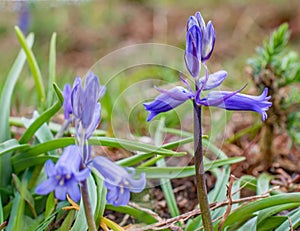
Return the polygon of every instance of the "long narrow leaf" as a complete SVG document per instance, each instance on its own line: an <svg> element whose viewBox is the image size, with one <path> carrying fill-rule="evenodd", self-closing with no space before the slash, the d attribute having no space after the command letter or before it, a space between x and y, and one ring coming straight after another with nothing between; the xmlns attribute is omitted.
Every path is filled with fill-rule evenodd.
<svg viewBox="0 0 300 231"><path fill-rule="evenodd" d="M23 50L21 50L18 55L11 69L10 70L3 87L2 92L0 98L0 130L1 128L0 137L0 143L10 139L9 118L10 109L11 105L11 100L16 83L18 79L23 68L24 64L26 60L26 56ZM11 174L12 170L11 171L10 154L0 158L0 188L1 186L5 187L11 178ZM33 34L29 34L26 40L28 47L32 47L34 40Z"/></svg>
<svg viewBox="0 0 300 231"><path fill-rule="evenodd" d="M288 194L281 194L262 199L254 202L252 202L244 206L242 206L235 210L229 215L224 223L223 227L226 228L226 227L230 229L231 230L235 230L252 217L256 216L255 213L263 209L284 204L291 203L296 203L300 201L300 193L290 193Z"/></svg>
<svg viewBox="0 0 300 231"><path fill-rule="evenodd" d="M151 224L158 221L153 217L153 216L146 212L129 206L115 206L108 204L106 205L106 209L110 210L115 211L133 216L134 217L138 220L142 222L147 224Z"/></svg>
<svg viewBox="0 0 300 231"><path fill-rule="evenodd" d="M49 108L53 103L55 93L53 90L52 85L55 81L56 73L55 74L56 66L56 33L53 33L51 39L50 43L49 60L49 77L48 84L47 103L47 108Z"/></svg>
<svg viewBox="0 0 300 231"><path fill-rule="evenodd" d="M56 87L56 92L58 97L58 101L50 108L41 114L30 126L22 136L19 141L21 144L26 143L30 142L29 141L36 132L44 123L48 122L55 113L59 111L63 102L63 98L62 93L61 93L56 85L53 86Z"/></svg>
<svg viewBox="0 0 300 231"><path fill-rule="evenodd" d="M179 215L179 210L177 205L175 196L173 190L170 180L165 178L161 178L160 181L160 185L162 189L164 196L166 200L169 211L172 217L174 217ZM164 117L162 117L162 118L159 122L158 126L156 130L155 137L155 144L157 145L161 145L163 138L163 131L162 133L164 126ZM156 163L157 167L166 167L165 159L163 158L161 159L159 159Z"/></svg>
<svg viewBox="0 0 300 231"><path fill-rule="evenodd" d="M166 178L170 179L175 178L182 178L190 176L193 176L195 173L194 166L185 166L181 167L140 167L136 168L137 175L138 174L144 172L146 173L146 177L149 178L154 178L158 179L162 178ZM246 158L242 157L233 157L226 159L216 160L212 162L204 163L204 165L205 171L218 167L225 166L223 165L228 165L242 161Z"/></svg>
<svg viewBox="0 0 300 231"><path fill-rule="evenodd" d="M43 108L45 108L46 104L45 92L44 87L42 80L42 76L38 65L34 55L31 49L28 45L24 36L21 30L16 26L15 27L16 34L21 46L24 50L26 55L29 66L34 79L38 97L41 104L40 106Z"/></svg>
<svg viewBox="0 0 300 231"><path fill-rule="evenodd" d="M106 204L106 187L104 186L104 182L102 178L98 175L98 171L94 171L93 174L96 185L97 193L97 201L95 213L94 215L95 219L96 226L99 227L105 208Z"/></svg>
<svg viewBox="0 0 300 231"><path fill-rule="evenodd" d="M19 151L27 149L29 149L30 146L27 144L19 144L19 142L15 139L9 139L11 140L7 140L7 141L0 144L0 157L5 154L15 151ZM7 170L7 168L3 168L6 170Z"/></svg>

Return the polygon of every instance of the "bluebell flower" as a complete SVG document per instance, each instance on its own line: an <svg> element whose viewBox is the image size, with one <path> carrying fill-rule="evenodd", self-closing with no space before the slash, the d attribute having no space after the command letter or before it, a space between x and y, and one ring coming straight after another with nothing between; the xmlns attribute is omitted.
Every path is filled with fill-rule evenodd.
<svg viewBox="0 0 300 231"><path fill-rule="evenodd" d="M267 96L268 94L268 88L265 88L263 92L260 96L253 96L234 92L224 91L210 91L206 98L199 99L197 96L196 100L197 104L208 106L212 106L222 108L227 110L250 111L254 111L259 113L262 117L263 122L268 117L266 112L272 104L269 100L270 100L271 96Z"/></svg>
<svg viewBox="0 0 300 231"><path fill-rule="evenodd" d="M125 169L104 157L98 156L93 159L92 166L103 176L105 185L107 189L107 193L106 198L108 204L112 204L115 206L127 205L130 199L130 192L139 193L145 188L146 184L146 177L145 173L140 174L139 179L134 179L135 173L134 168L127 168Z"/></svg>
<svg viewBox="0 0 300 231"><path fill-rule="evenodd" d="M36 191L37 194L44 195L48 194L53 191L55 191L55 197L60 200L66 200L66 195L68 194L72 200L76 202L79 201L81 196L79 186L80 182L84 180L90 175L90 169L86 168L80 171L81 157L78 146L73 145L65 148L63 153L55 165L51 160L47 160L45 164L45 169L48 179L43 182L37 186Z"/></svg>
<svg viewBox="0 0 300 231"><path fill-rule="evenodd" d="M194 96L193 92L184 88L185 87L178 86L168 90L156 89L162 93L154 99L154 101L146 103L143 104L145 108L149 113L147 120L148 121L152 120L157 114L171 110L180 105L189 99L192 99Z"/></svg>
<svg viewBox="0 0 300 231"><path fill-rule="evenodd" d="M193 77L198 77L199 73L201 69L201 63L206 62L210 57L213 51L215 43L215 37L216 37L214 28L212 22L210 21L206 24L199 11L194 16L190 16L187 23L186 41L185 62L188 70Z"/></svg>
<svg viewBox="0 0 300 231"><path fill-rule="evenodd" d="M88 72L86 76L85 81L84 88L82 85L82 81L80 77L77 77L74 81L72 89L69 84L65 85L63 93L64 97L64 102L63 106L65 119L69 119L71 115L75 121L76 133L78 138L86 140L90 138L92 134L97 127L101 119L101 104L97 101L105 94L106 88L100 85L98 77L92 72Z"/></svg>

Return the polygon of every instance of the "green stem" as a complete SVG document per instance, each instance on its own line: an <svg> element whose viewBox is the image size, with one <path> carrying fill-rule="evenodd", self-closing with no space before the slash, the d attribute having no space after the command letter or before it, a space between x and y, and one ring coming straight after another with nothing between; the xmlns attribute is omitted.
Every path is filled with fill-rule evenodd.
<svg viewBox="0 0 300 231"><path fill-rule="evenodd" d="M201 115L201 106L197 105L195 101L193 102L194 108L194 157L196 176L196 182L198 199L201 212L202 220L204 228L205 231L213 231L213 227L210 212L207 194L205 179L205 175L203 161L202 142L202 138Z"/></svg>
<svg viewBox="0 0 300 231"><path fill-rule="evenodd" d="M88 230L91 231L97 231L96 224L95 226L94 218L91 205L89 198L87 183L87 180L84 180L82 183L81 190L83 202L85 214L88 226Z"/></svg>

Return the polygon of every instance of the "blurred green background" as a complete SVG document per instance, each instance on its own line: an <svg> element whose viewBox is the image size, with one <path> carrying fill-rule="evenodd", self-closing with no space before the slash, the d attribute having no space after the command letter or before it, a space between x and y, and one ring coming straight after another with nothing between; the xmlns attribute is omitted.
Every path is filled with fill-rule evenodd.
<svg viewBox="0 0 300 231"><path fill-rule="evenodd" d="M148 1L144 0L118 1L100 1L26 1L22 2L0 1L0 8L1 17L0 22L0 90L20 47L14 32L14 26L18 24L19 16L21 7L28 6L30 13L30 19L28 31L35 33L35 43L33 49L45 81L47 84L49 45L52 32L57 32L57 61L56 72L58 85L62 88L65 83L72 82L75 76L83 76L86 72L97 60L115 50L129 45L152 42L167 44L184 49L185 45L185 25L188 17L200 10L206 21L212 20L217 34L215 49L209 64L210 70L215 71L222 68L228 71L229 75L225 82L225 88L237 89L246 82L251 82L245 71L247 58L253 55L255 48L262 44L262 39L267 37L271 31L284 22L288 22L292 31L291 44L296 51L300 52L300 0L283 1L279 0L273 0L262 1L258 0L196 1L189 0L181 1ZM31 113L36 104L34 85L29 69L26 65L21 78L18 82L14 97L13 114L22 114ZM137 72L143 77L156 75L160 78L167 80L173 73L174 79L179 77L175 72L165 71L154 67ZM122 73L128 75L138 75L134 71ZM251 92L251 87L246 90Z"/></svg>

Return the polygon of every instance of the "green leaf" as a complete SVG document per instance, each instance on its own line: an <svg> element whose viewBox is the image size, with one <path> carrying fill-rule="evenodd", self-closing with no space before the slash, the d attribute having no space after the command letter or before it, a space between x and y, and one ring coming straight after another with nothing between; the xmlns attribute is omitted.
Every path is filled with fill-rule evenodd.
<svg viewBox="0 0 300 231"><path fill-rule="evenodd" d="M105 185L104 187L104 182L102 178L99 174L98 171L93 171L93 174L96 185L97 193L97 201L95 213L94 215L95 219L96 226L99 227L100 225L101 219L103 216L106 204L106 193L107 193Z"/></svg>
<svg viewBox="0 0 300 231"><path fill-rule="evenodd" d="M146 174L146 177L150 179L153 178L166 178L170 179L175 178L182 178L190 176L193 176L195 173L194 166L185 166L181 167L140 167L136 168L137 175L143 172L147 173ZM217 160L211 162L205 163L204 164L205 171L209 170L214 168L232 164L245 160L245 158L243 157L232 157L232 158Z"/></svg>
<svg viewBox="0 0 300 231"><path fill-rule="evenodd" d="M53 90L52 85L55 81L56 73L55 74L56 66L56 33L53 33L51 39L50 43L49 60L49 76L48 85L47 104L47 108L48 108L53 104L54 96L55 92Z"/></svg>
<svg viewBox="0 0 300 231"><path fill-rule="evenodd" d="M63 222L59 228L58 231L63 231L70 230L73 222L74 220L75 214L75 210L72 210L68 212L68 214L63 221Z"/></svg>
<svg viewBox="0 0 300 231"><path fill-rule="evenodd" d="M291 193L287 194L281 194L264 198L254 202L252 202L243 206L242 206L235 210L229 215L224 223L224 230L227 226L228 230L235 230L245 223L246 221L255 216L257 212L263 209L285 204L290 203L295 203L299 202L300 198L300 193Z"/></svg>
<svg viewBox="0 0 300 231"><path fill-rule="evenodd" d="M3 87L2 92L0 98L0 126L1 130L0 135L0 142L2 142L10 138L9 119L9 115L11 104L11 100L13 93L14 88L23 68L26 58L25 54L23 50L21 50L18 55L11 69L10 70ZM28 47L32 47L34 41L34 37L33 34L29 34L29 35L26 40Z"/></svg>
<svg viewBox="0 0 300 231"><path fill-rule="evenodd" d="M42 80L42 76L38 65L34 55L31 49L28 45L22 32L16 25L15 28L16 34L22 48L23 48L26 55L29 66L35 82L35 88L36 88L39 101L41 108L45 108L46 104L46 100L44 86Z"/></svg>
<svg viewBox="0 0 300 231"><path fill-rule="evenodd" d="M19 142L15 139L9 139L11 140L7 140L7 141L0 144L0 157L5 154L15 151L23 151L30 148L31 147L27 144L19 144ZM5 170L7 170L6 167Z"/></svg>
<svg viewBox="0 0 300 231"><path fill-rule="evenodd" d="M286 217L286 220L275 230L277 231L281 231L290 230L290 221L292 224L293 229L297 229L300 225L300 211L298 207L295 211L291 212L288 216L290 219L289 221Z"/></svg>
<svg viewBox="0 0 300 231"><path fill-rule="evenodd" d="M44 215L45 217L49 217L55 210L56 205L55 200L54 194L52 191L48 196L46 203L45 213Z"/></svg>
<svg viewBox="0 0 300 231"><path fill-rule="evenodd" d="M260 211L259 212L257 218L257 229L260 230L260 228L264 226L266 218L267 219L268 219L274 215L278 214L279 212L294 208L300 206L300 202L296 203L290 203L279 205L264 209Z"/></svg>
<svg viewBox="0 0 300 231"><path fill-rule="evenodd" d="M258 227L257 230L262 231L268 231L273 230L277 227L281 225L286 219L287 221L287 217L285 216L273 216L275 217L270 217L265 220L263 224ZM288 228L283 230L288 230L289 228L290 227L285 227Z"/></svg>
<svg viewBox="0 0 300 231"><path fill-rule="evenodd" d="M147 224L151 224L157 222L157 220L152 216L148 213L144 211L134 208L130 206L115 206L108 204L106 206L107 211L108 210L110 210L122 213L127 214L134 217L135 218L140 221Z"/></svg>
<svg viewBox="0 0 300 231"><path fill-rule="evenodd" d="M15 174L12 175L15 186L20 195L23 200L27 202L34 217L37 218L37 214L35 210L35 205L34 200L31 194L28 190L27 188L28 182L30 178L30 174L26 171L23 176L22 181L22 183L19 179Z"/></svg>
<svg viewBox="0 0 300 231"><path fill-rule="evenodd" d="M30 126L23 134L19 141L21 144L28 143L33 136L36 132L42 125L50 120L54 114L58 112L63 102L63 97L56 88L57 95L59 99L53 106L42 113ZM55 84L54 87L56 86Z"/></svg>
<svg viewBox="0 0 300 231"><path fill-rule="evenodd" d="M265 173L261 173L263 174L260 174L257 180L257 185L256 194L259 195L266 193L269 189L270 182L273 178L273 176L270 176L272 175Z"/></svg>
<svg viewBox="0 0 300 231"><path fill-rule="evenodd" d="M166 200L169 211L172 217L175 217L179 215L179 210L177 206L176 199L173 190L170 180L165 178L161 178L160 181L160 185L162 189L164 196ZM158 126L156 130L155 137L155 143L157 146L162 144L163 138L163 131L162 133L164 126L164 117L162 117L159 122ZM157 167L166 167L166 164L164 158L160 159L156 162Z"/></svg>
<svg viewBox="0 0 300 231"><path fill-rule="evenodd" d="M13 204L7 228L5 229L8 231L22 230L22 222L24 213L25 205L25 201L23 200L18 192L16 192L13 200Z"/></svg>
<svg viewBox="0 0 300 231"><path fill-rule="evenodd" d="M1 225L4 221L4 217L3 208L1 194L0 195L0 223Z"/></svg>
<svg viewBox="0 0 300 231"><path fill-rule="evenodd" d="M163 148L164 147L158 147L151 145L135 141L116 138L104 137L93 137L89 140L89 144L94 145L106 146L118 148L123 148L127 150L136 151L146 152L149 153L153 153L166 156L181 156L187 154L184 152L177 152Z"/></svg>
<svg viewBox="0 0 300 231"><path fill-rule="evenodd" d="M9 117L11 105L11 100L13 93L14 88L23 68L24 64L26 60L26 56L23 50L21 50L18 55L12 67L9 72L3 87L0 98L0 126L1 130L0 135L0 142L6 141L6 140L10 139ZM11 179L11 168L10 155L5 155L7 156L0 157L0 187L5 187ZM33 34L29 34L26 40L28 47L32 47L34 40Z"/></svg>

